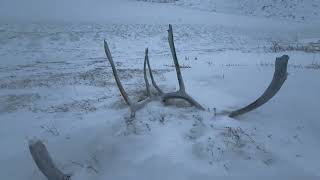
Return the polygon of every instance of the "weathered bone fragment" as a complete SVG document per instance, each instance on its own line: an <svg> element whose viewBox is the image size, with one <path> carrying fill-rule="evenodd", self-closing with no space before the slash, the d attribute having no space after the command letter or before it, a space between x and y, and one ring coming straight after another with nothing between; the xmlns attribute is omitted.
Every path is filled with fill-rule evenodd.
<svg viewBox="0 0 320 180"><path fill-rule="evenodd" d="M154 80L151 67L150 68L150 64L149 59L147 59L148 63L149 71L152 82L153 85L162 96L162 101L165 102L170 99L182 99L188 102L192 105L202 110L204 110L204 108L195 100L189 95L187 94L181 72L178 60L176 53L174 42L172 26L170 25L169 24L168 36L168 40L170 48L174 63L177 75L177 77L179 85L179 90L175 92L167 93L163 93L163 92L157 85Z"/></svg>
<svg viewBox="0 0 320 180"><path fill-rule="evenodd" d="M154 87L162 97L163 93L163 92L156 83L154 79L151 67L149 60L149 58L147 54L146 59L147 63L150 77L151 79L152 84Z"/></svg>
<svg viewBox="0 0 320 180"><path fill-rule="evenodd" d="M168 40L176 71L179 85L179 89L175 92L165 93L161 90L155 81L152 71L148 55L148 49L145 50L144 68L143 69L144 73L144 77L146 88L147 97L141 101L133 104L123 87L117 73L108 45L106 41L104 41L104 46L106 55L111 66L115 80L120 92L131 111L131 117L135 117L135 112L143 107L154 98L151 93L150 86L147 75L147 69L148 69L151 80L153 87L157 90L159 95L161 96L162 102L166 102L170 99L182 99L188 102L192 105L204 111L204 108L186 92L185 87L180 68L175 48L173 34L172 26L169 24L168 36ZM275 70L273 78L270 84L263 94L254 102L245 107L232 112L229 115L229 117L235 117L243 114L253 110L261 106L270 100L280 89L284 83L287 77L287 67L289 56L285 55L281 57L276 58L275 65Z"/></svg>
<svg viewBox="0 0 320 180"><path fill-rule="evenodd" d="M57 168L52 159L46 147L43 143L42 141L38 140L34 141L29 141L29 149L33 159L35 162L40 171L46 176L48 180L67 180L71 179L70 176L70 175L65 174Z"/></svg>
<svg viewBox="0 0 320 180"><path fill-rule="evenodd" d="M129 107L131 112L130 117L133 118L135 117L135 112L143 107L149 102L151 101L149 84L146 75L146 69L147 63L148 49L146 49L145 54L146 52L144 63L144 77L146 85L147 93L147 98L146 98L141 101L134 103L133 104L131 100L124 89L122 84L119 78L116 67L115 66L110 50L106 41L105 39L104 41L104 47L107 58L111 66L116 83L120 92L126 103Z"/></svg>
<svg viewBox="0 0 320 180"><path fill-rule="evenodd" d="M229 117L235 117L251 111L261 106L270 100L280 89L286 80L287 78L287 63L288 65L289 56L287 55L283 55L283 56L276 58L275 65L275 71L273 77L273 78L270 84L263 94L256 100L252 103L240 109L234 111L229 114Z"/></svg>
<svg viewBox="0 0 320 180"><path fill-rule="evenodd" d="M150 97L151 97L150 85L147 77L147 69L146 71L147 67L148 52L148 48L146 48L145 53L144 66L144 70L143 68L144 72L144 77L146 88L147 96Z"/></svg>
<svg viewBox="0 0 320 180"><path fill-rule="evenodd" d="M167 93L163 93L163 92L156 83L154 79L148 55L148 49L145 50L144 69L143 67L144 73L144 77L146 88L147 98L141 101L136 103L132 103L132 102L124 89L122 84L119 78L111 53L106 40L104 40L104 46L106 55L109 62L111 66L116 83L120 92L126 103L129 107L131 112L131 117L135 117L135 112L140 109L146 104L152 100L152 95L150 90L150 86L147 75L147 67L148 69L152 84L157 91L161 97L163 102L165 102L170 99L181 99L185 100L196 107L203 110L205 109L196 101L192 97L186 93L184 84L181 73L180 67L178 61L174 44L173 33L171 24L169 26L168 35L168 39L175 67L179 84L179 90L175 92Z"/></svg>

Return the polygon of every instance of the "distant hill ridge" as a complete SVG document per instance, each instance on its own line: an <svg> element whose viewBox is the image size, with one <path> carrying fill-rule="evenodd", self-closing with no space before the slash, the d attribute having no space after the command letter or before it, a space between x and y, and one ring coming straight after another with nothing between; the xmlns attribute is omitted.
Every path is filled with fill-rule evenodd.
<svg viewBox="0 0 320 180"><path fill-rule="evenodd" d="M320 0L139 0L142 1L164 3L173 3L176 5L185 7L198 9L207 11L211 11L225 13L256 16L275 18L283 18L295 20L300 21L320 19Z"/></svg>

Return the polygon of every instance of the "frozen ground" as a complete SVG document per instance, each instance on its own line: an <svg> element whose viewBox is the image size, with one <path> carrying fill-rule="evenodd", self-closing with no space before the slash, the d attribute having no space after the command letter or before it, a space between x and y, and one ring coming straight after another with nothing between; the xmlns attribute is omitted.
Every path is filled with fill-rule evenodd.
<svg viewBox="0 0 320 180"><path fill-rule="evenodd" d="M165 2L188 8L197 9L207 11L223 13L243 15L257 16L262 17L267 17L275 19L289 19L295 21L306 21L315 20L320 18L320 11L319 13L320 5L320 0L142 0L140 1L155 2Z"/></svg>
<svg viewBox="0 0 320 180"><path fill-rule="evenodd" d="M82 180L93 179L212 179L218 176L241 176L246 179L250 176L276 176L282 179L317 179L320 174L319 157L320 143L318 139L320 126L318 111L320 105L319 96L320 54L298 51L272 52L273 41L294 46L299 45L304 46L311 42L318 42L320 38L319 25L315 22L304 23L293 21L224 14L180 7L169 4L154 4L122 0L110 2L109 10L116 7L124 11L130 9L132 16L116 14L116 10L110 10L108 17L99 16L100 8L92 16L82 20L76 16L82 13L76 10L64 18L63 14L53 14L28 21L22 17L14 17L7 13L0 24L0 164L0 179L18 180L23 179L41 180L45 179L32 161L27 145L28 140L36 137L44 140L57 165L65 172L74 174L72 179ZM177 83L167 39L168 23L174 23L173 27L180 64L184 67L182 71L188 92L208 110L200 111L180 103L176 106L165 106L158 102L152 102L138 112L133 122L128 122L129 112L120 95L115 84L110 67L105 58L103 47L105 37L108 41L122 81L130 96L136 100L145 95L142 72L144 48L149 47L151 61L158 84L166 91L172 91L177 87ZM284 54L289 54L288 79L276 97L262 107L236 119L232 119L222 115L215 116L213 111L214 107L219 112L236 109L254 100L260 95L270 82L274 69L273 64L276 57ZM85 1L81 0L80 6L85 6ZM66 22L58 21L63 18Z"/></svg>

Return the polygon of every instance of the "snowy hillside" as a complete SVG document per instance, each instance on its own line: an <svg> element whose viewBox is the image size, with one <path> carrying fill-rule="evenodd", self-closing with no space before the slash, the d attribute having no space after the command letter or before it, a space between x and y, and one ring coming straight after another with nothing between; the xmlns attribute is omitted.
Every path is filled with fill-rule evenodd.
<svg viewBox="0 0 320 180"><path fill-rule="evenodd" d="M283 15L273 14L276 10L268 12L269 4L261 0L190 1L180 0L173 3L155 3L132 0L79 0L76 7L74 1L49 1L29 0L33 3L4 0L0 0L0 87L0 179L13 180L46 180L34 162L28 148L29 140L40 139L45 143L57 167L67 174L72 174L71 180L146 180L155 179L182 180L195 179L208 180L229 177L240 179L274 178L283 179L319 179L320 124L318 112L320 105L320 48L320 25L315 10L320 1L270 1L276 9L286 9ZM148 46L150 60L156 81L165 92L171 92L179 87L168 42L168 24L173 24L175 44L187 92L204 107L204 112L182 101L174 101L167 106L155 99L136 113L135 119L130 119L130 112L116 85L111 68L105 55L103 40L107 40L121 80L131 100L137 101L146 96L143 72L144 51ZM225 113L240 108L257 99L268 86L273 76L275 59L285 54L289 55L288 77L278 93L265 105L239 117L231 118ZM254 9L266 6L262 12ZM305 21L295 21L304 15ZM291 13L296 18L284 17Z"/></svg>
<svg viewBox="0 0 320 180"><path fill-rule="evenodd" d="M232 14L249 15L265 17L289 19L299 21L306 21L315 20L320 18L320 0L171 0L143 0L150 2L160 2L173 3L177 5L189 8L193 8L208 11Z"/></svg>

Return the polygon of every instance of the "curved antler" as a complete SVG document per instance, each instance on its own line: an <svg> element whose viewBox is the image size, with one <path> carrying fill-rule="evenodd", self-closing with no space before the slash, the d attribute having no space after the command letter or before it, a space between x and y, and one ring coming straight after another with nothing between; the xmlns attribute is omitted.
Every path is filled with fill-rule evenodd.
<svg viewBox="0 0 320 180"><path fill-rule="evenodd" d="M124 89L122 84L119 78L114 62L109 48L106 40L104 40L104 47L107 58L111 66L114 77L119 90L127 105L132 106L132 103L125 90Z"/></svg>
<svg viewBox="0 0 320 180"><path fill-rule="evenodd" d="M287 55L283 55L283 56L276 58L275 65L275 71L273 77L273 78L270 84L263 94L256 100L252 103L240 109L234 111L230 113L229 117L235 117L253 110L261 106L270 100L280 89L286 80L287 78L287 66L289 58L289 56Z"/></svg>
<svg viewBox="0 0 320 180"><path fill-rule="evenodd" d="M162 98L163 102L165 102L169 99L177 98L179 99L183 99L187 101L192 105L198 108L199 109L204 110L204 108L195 100L189 95L187 93L185 90L185 87L181 72L179 64L176 53L174 42L172 26L170 23L168 33L168 40L174 63L177 75L177 77L179 85L179 90L175 92L171 93L167 93L163 94Z"/></svg>
<svg viewBox="0 0 320 180"><path fill-rule="evenodd" d="M184 82L182 77L180 68L176 53L174 42L172 26L173 25L169 24L168 35L168 40L172 56L176 71L179 85L180 89L180 90L185 91L185 89Z"/></svg>
<svg viewBox="0 0 320 180"><path fill-rule="evenodd" d="M147 95L148 96L150 97L151 95L150 89L150 85L147 77L147 72L146 68L147 69L148 53L148 48L146 48L145 51L144 67L144 78L146 87Z"/></svg>
<svg viewBox="0 0 320 180"><path fill-rule="evenodd" d="M40 171L46 176L48 180L68 180L70 179L70 175L65 174L60 171L56 166L53 161L46 147L43 143L42 141L38 140L34 141L29 141L29 149L33 159Z"/></svg>
<svg viewBox="0 0 320 180"><path fill-rule="evenodd" d="M168 40L170 48L174 63L177 75L177 77L179 85L179 90L175 92L165 93L160 89L154 80L153 74L152 71L149 60L149 58L147 58L147 61L149 72L151 79L153 85L158 92L161 96L162 97L162 101L165 102L170 99L182 99L188 102L192 105L202 110L204 110L204 108L195 100L189 95L186 93L185 88L184 82L182 76L178 60L176 53L174 42L173 34L172 25L169 25L168 36Z"/></svg>
<svg viewBox="0 0 320 180"><path fill-rule="evenodd" d="M144 78L146 86L147 98L141 101L133 104L123 87L118 75L111 53L106 40L104 40L104 47L107 58L111 66L116 83L120 92L126 103L129 107L131 111L131 117L135 117L135 112L142 107L147 103L151 101L151 95L149 82L147 76L147 67L148 69L152 84L161 96L163 102L165 102L169 99L175 99L173 98L184 99L192 105L202 110L205 110L200 104L189 95L185 92L185 87L180 68L178 60L176 53L174 42L172 26L169 24L168 36L168 40L173 59L176 71L179 84L179 90L175 92L167 93L163 93L163 92L156 83L154 79L148 55L148 49L145 50L144 69L143 67L144 73Z"/></svg>
<svg viewBox="0 0 320 180"><path fill-rule="evenodd" d="M163 92L156 83L154 79L154 78L151 67L149 60L149 58L150 57L146 56L147 63L150 77L151 79L152 84L156 90L157 90L160 95L161 95L165 94Z"/></svg>
<svg viewBox="0 0 320 180"><path fill-rule="evenodd" d="M110 50L106 41L105 39L104 42L104 47L107 58L111 66L114 77L119 90L126 103L129 107L131 112L130 117L133 118L135 117L135 112L143 107L149 102L151 101L150 95L151 97L149 86L150 88L148 80L146 76L147 75L146 71L148 54L148 50L147 48L145 52L144 67L144 77L146 85L147 94L147 98L143 100L136 103L132 103L132 101L131 101L123 87L121 82L118 76L117 70L114 64L114 63Z"/></svg>

